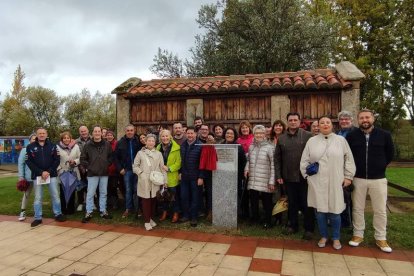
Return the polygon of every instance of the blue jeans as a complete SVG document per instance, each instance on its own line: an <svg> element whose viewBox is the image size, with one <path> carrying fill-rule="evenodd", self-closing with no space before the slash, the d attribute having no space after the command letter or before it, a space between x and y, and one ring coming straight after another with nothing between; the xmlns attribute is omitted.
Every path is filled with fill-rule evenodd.
<svg viewBox="0 0 414 276"><path fill-rule="evenodd" d="M125 196L126 210L127 210L133 211L132 210L138 211L138 206L137 185L137 181L138 179L136 174L134 174L132 170L127 170L123 176L124 180L125 190Z"/></svg>
<svg viewBox="0 0 414 276"><path fill-rule="evenodd" d="M51 196L53 212L55 216L62 214L61 209L61 205L60 198L58 190L57 179L56 177L51 177L50 179L50 183L48 184L41 185L37 185L37 181L35 179L33 183L35 189L34 210L35 213L34 218L36 220L41 220L42 218L42 206L43 190L43 186L48 186L50 196Z"/></svg>
<svg viewBox="0 0 414 276"><path fill-rule="evenodd" d="M174 187L168 187L168 192L174 195L174 201L164 202L162 203L162 207L163 211L169 211L171 208L172 212L176 213L180 212L180 186L176 186Z"/></svg>
<svg viewBox="0 0 414 276"><path fill-rule="evenodd" d="M197 219L198 215L198 210L200 198L199 197L199 189L197 184L197 180L181 180L180 189L182 212L184 218L195 219Z"/></svg>
<svg viewBox="0 0 414 276"><path fill-rule="evenodd" d="M340 238L341 217L341 215L339 214L328 213L316 212L316 216L320 234L322 238L324 238L328 239L328 231L327 220L329 217L331 227L332 229L332 240L339 240Z"/></svg>
<svg viewBox="0 0 414 276"><path fill-rule="evenodd" d="M86 211L87 213L91 213L93 212L94 200L94 196L96 192L98 186L99 184L99 204L100 212L105 212L106 210L107 194L108 176L96 176L88 177L90 176L87 177L88 181L88 185L86 201Z"/></svg>

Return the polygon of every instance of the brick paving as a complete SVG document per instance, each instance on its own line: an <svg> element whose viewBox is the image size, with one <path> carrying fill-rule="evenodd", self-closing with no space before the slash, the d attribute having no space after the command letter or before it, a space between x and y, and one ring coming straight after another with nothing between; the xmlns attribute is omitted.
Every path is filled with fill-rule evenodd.
<svg viewBox="0 0 414 276"><path fill-rule="evenodd" d="M42 225L32 229L29 222L18 222L15 216L0 216L0 275L120 275L238 275L332 275L336 276L347 275L414 275L414 251L395 250L390 254L383 253L375 248L360 247L354 248L344 245L342 250L336 251L330 247L319 249L314 242L239 237L186 231L159 229L147 232L141 227L102 225L92 223L84 224L74 221L58 223L50 219L44 219Z"/></svg>

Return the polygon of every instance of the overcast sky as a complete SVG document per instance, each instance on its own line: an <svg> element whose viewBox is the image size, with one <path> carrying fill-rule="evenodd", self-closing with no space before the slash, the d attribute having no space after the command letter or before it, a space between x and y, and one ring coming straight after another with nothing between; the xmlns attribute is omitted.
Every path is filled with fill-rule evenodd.
<svg viewBox="0 0 414 276"><path fill-rule="evenodd" d="M195 34L202 32L195 21L201 4L206 3L215 3L217 0L175 0L171 1L153 0L149 1L129 0L68 0L64 1L48 0L0 0L0 88L1 96L10 91L14 73L19 63L26 75L25 86L41 86L55 90L60 96L78 92L85 88L93 92L97 90L107 93L130 77L138 77L144 80L155 78L148 69L159 47L173 51L183 57L188 56L188 50L193 44Z"/></svg>

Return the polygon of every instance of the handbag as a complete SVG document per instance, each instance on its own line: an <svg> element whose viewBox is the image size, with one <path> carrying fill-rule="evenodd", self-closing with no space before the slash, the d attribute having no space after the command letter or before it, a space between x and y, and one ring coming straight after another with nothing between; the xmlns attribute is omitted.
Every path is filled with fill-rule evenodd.
<svg viewBox="0 0 414 276"><path fill-rule="evenodd" d="M317 174L319 170L319 163L317 162L316 162L309 164L306 168L306 173L309 177L310 176Z"/></svg>
<svg viewBox="0 0 414 276"><path fill-rule="evenodd" d="M151 171L149 177L151 182L155 185L160 185L160 186L165 184L164 175L164 174L158 171ZM150 167L152 166L150 161L145 153L144 154L145 159L146 157L146 161L148 165L148 167Z"/></svg>
<svg viewBox="0 0 414 276"><path fill-rule="evenodd" d="M173 197L172 193L169 192L167 188L163 187L161 189L157 191L156 196L159 202L168 202L172 201Z"/></svg>
<svg viewBox="0 0 414 276"><path fill-rule="evenodd" d="M151 171L150 174L150 180L153 184L158 185L165 185L164 176L161 172L157 171Z"/></svg>
<svg viewBox="0 0 414 276"><path fill-rule="evenodd" d="M306 168L306 173L309 177L310 176L317 174L319 170L319 161L309 164ZM326 153L330 145L330 144L327 146L326 146L325 150L321 157L318 159L321 160Z"/></svg>

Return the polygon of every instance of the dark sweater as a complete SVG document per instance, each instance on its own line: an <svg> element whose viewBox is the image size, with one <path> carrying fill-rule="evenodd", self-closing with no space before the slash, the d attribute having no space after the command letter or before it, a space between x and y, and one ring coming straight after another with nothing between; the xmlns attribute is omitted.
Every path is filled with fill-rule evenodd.
<svg viewBox="0 0 414 276"><path fill-rule="evenodd" d="M91 177L94 176L108 176L108 167L113 161L113 154L111 145L107 141L103 140L96 142L90 139L85 145L81 153L80 160L81 164L87 169L87 176Z"/></svg>
<svg viewBox="0 0 414 276"><path fill-rule="evenodd" d="M369 135L368 143L364 132L358 128L349 133L346 138L350 146L355 161L356 169L355 177L367 179L378 179L385 178L385 173L387 165L391 162L394 154L394 146L391 135L390 133L382 129L375 127Z"/></svg>
<svg viewBox="0 0 414 276"><path fill-rule="evenodd" d="M56 145L50 142L47 138L43 147L39 144L37 138L35 142L28 145L26 150L27 154L27 158L26 163L29 167L32 173L31 178L34 180L37 176L41 176L43 171L48 171L51 177L57 177L57 168L60 163L60 159L58 154Z"/></svg>
<svg viewBox="0 0 414 276"><path fill-rule="evenodd" d="M280 136L277 143L275 151L275 174L277 180L281 178L286 182L301 182L300 166L300 162L303 151L307 142L312 135L311 133L300 128L295 134L291 134L287 131Z"/></svg>

